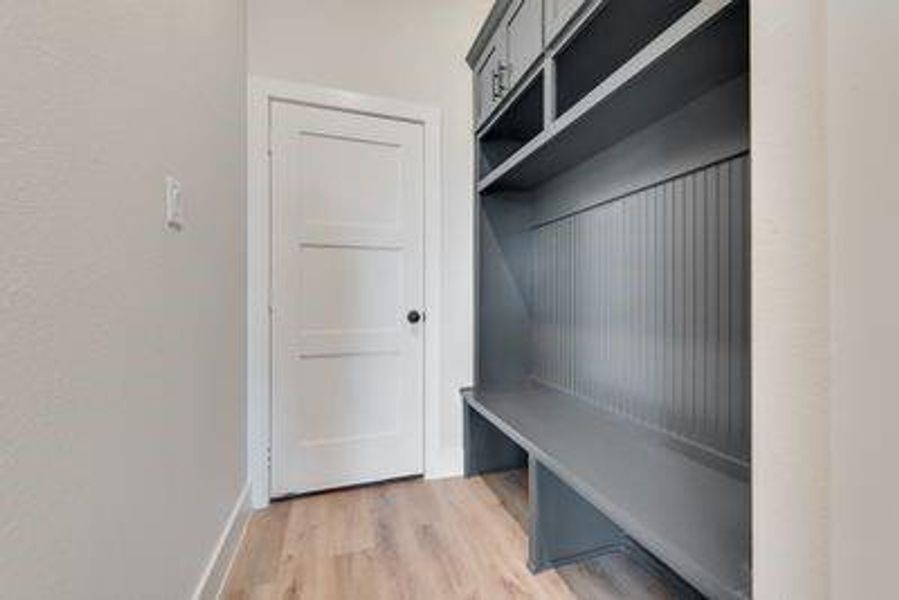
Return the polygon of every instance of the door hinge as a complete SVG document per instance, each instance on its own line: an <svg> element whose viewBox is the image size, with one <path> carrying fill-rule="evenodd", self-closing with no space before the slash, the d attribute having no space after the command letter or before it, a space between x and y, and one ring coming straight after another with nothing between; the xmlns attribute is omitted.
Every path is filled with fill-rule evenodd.
<svg viewBox="0 0 899 600"><path fill-rule="evenodd" d="M268 446L266 450L266 460L267 466L270 470L271 469L272 463L272 451L271 446Z"/></svg>

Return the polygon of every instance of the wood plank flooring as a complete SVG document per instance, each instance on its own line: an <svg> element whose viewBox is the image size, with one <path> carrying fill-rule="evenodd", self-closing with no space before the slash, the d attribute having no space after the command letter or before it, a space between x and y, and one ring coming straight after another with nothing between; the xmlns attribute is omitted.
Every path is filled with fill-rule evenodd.
<svg viewBox="0 0 899 600"><path fill-rule="evenodd" d="M321 494L273 504L270 508L253 516L223 595L224 600L357 599L409 600L538 598L543 599L664 599L677 597L659 577L624 555L610 555L577 565L532 575L526 567L527 539L524 527L527 517L526 472L510 472L473 478L433 481L411 480Z"/></svg>

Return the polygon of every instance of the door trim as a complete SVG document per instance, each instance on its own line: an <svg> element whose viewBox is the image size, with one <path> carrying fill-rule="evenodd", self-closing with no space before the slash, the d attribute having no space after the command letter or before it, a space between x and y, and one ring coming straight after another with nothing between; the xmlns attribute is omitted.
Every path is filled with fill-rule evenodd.
<svg viewBox="0 0 899 600"><path fill-rule="evenodd" d="M424 308L426 316L424 323L424 469L426 478L436 478L455 473L455 464L443 465L440 438L440 300L442 264L442 222L440 154L441 148L441 114L438 108L351 92L265 78L252 77L248 79L247 148L247 390L247 470L251 485L251 500L254 508L263 508L270 503L270 461L272 404L271 331L270 306L272 255L270 168L269 155L270 109L272 102L288 102L421 124L424 132Z"/></svg>

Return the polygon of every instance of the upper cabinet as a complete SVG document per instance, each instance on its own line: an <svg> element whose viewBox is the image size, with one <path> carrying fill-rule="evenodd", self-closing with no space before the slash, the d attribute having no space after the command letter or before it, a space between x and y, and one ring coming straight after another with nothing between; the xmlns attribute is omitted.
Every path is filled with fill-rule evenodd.
<svg viewBox="0 0 899 600"><path fill-rule="evenodd" d="M505 189L531 189L689 103L713 88L748 73L748 0L498 0L467 57L476 74L479 191L485 193Z"/></svg>
<svg viewBox="0 0 899 600"><path fill-rule="evenodd" d="M477 118L479 123L483 122L504 97L508 94L543 53L543 0L505 0L497 3L469 58L473 65L475 73Z"/></svg>
<svg viewBox="0 0 899 600"><path fill-rule="evenodd" d="M544 0L544 22L543 29L546 43L552 42L579 8L587 1L585 0Z"/></svg>
<svg viewBox="0 0 899 600"><path fill-rule="evenodd" d="M540 55L543 49L542 22L542 0L514 0L511 4L502 26L507 51L506 56L507 61L502 70L504 91L510 90Z"/></svg>
<svg viewBox="0 0 899 600"><path fill-rule="evenodd" d="M502 36L498 31L485 48L474 68L476 81L475 86L477 117L480 122L490 114L502 96L501 86L502 68L505 63L504 55L505 49L502 43Z"/></svg>

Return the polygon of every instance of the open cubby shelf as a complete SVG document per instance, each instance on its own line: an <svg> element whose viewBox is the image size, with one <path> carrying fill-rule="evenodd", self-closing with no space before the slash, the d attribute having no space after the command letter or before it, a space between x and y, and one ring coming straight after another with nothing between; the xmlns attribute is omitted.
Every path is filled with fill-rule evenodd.
<svg viewBox="0 0 899 600"><path fill-rule="evenodd" d="M537 76L533 77L502 114L483 132L478 141L479 171L481 176L490 172L526 145L543 131L544 120L543 83L543 76L540 72Z"/></svg>
<svg viewBox="0 0 899 600"><path fill-rule="evenodd" d="M650 42L697 4L699 0L608 0L566 44L555 54L556 72L556 109L558 114L564 113L624 64Z"/></svg>
<svg viewBox="0 0 899 600"><path fill-rule="evenodd" d="M578 101L540 133L479 179L478 192L485 193L506 189L530 189L561 173L659 119L713 88L748 71L748 33L746 29L746 2L705 3L696 7Z"/></svg>

